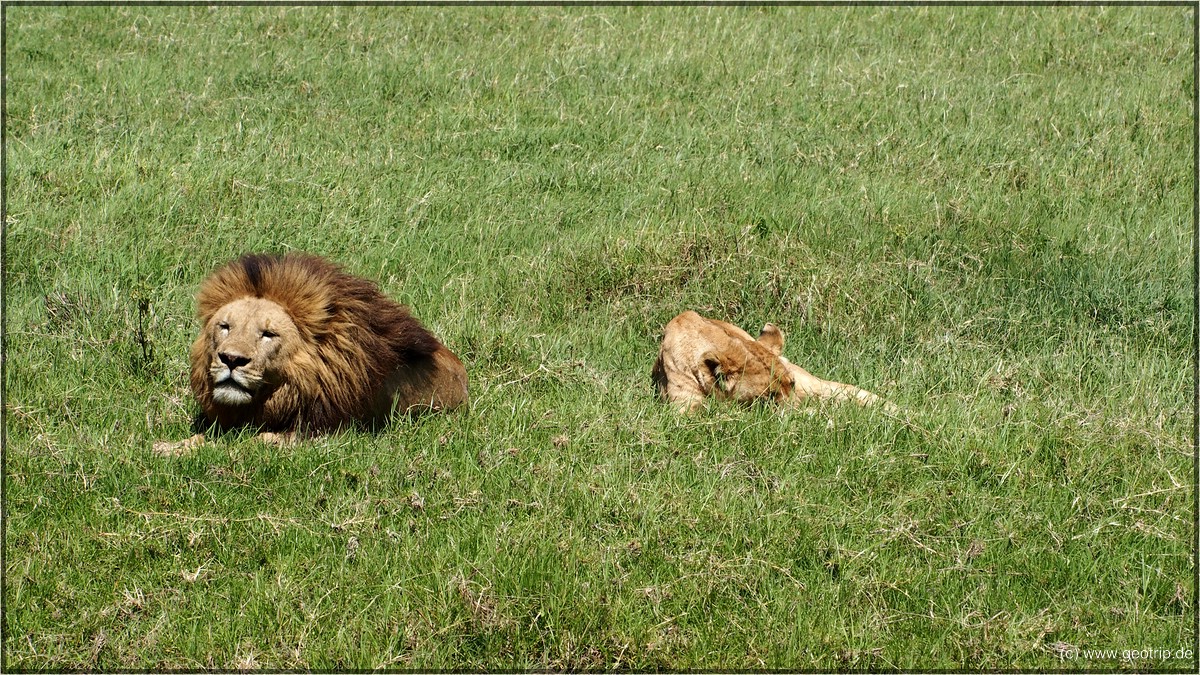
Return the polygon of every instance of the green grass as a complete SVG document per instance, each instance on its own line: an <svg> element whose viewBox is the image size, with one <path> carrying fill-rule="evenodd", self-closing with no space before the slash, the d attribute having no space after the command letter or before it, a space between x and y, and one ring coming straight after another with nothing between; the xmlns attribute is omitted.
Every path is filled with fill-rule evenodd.
<svg viewBox="0 0 1200 675"><path fill-rule="evenodd" d="M1193 282L1194 7L405 8L5 7L6 102L4 670L219 668L976 670L1185 670L1195 665ZM272 449L246 436L222 439L183 459L154 457L152 442L185 437L194 408L184 377L197 286L209 271L242 251L318 252L378 281L463 357L471 377L473 405L460 413ZM687 308L755 330L769 320L785 329L787 356L820 376L863 386L899 404L908 420L854 408L817 408L814 415L717 405L682 418L654 399L648 376L664 323ZM1194 650L1187 658L1129 660L1120 650Z"/></svg>

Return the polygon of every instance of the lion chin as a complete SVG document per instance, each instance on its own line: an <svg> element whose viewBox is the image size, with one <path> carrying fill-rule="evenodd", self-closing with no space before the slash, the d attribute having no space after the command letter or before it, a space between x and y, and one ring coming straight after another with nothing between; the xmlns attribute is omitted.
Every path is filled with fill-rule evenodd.
<svg viewBox="0 0 1200 675"><path fill-rule="evenodd" d="M796 405L808 399L850 400L866 406L881 403L888 410L895 408L872 393L851 385L824 380L813 375L782 356L783 335L777 326L766 324L757 339L738 327L722 321L705 318L692 310L677 316L666 325L659 354L652 371L652 378L660 397L674 404L682 412L692 411L702 406L707 398L742 402L771 401L786 406Z"/></svg>
<svg viewBox="0 0 1200 675"><path fill-rule="evenodd" d="M387 298L372 281L351 275L317 256L293 253L280 256L248 254L216 270L202 283L197 300L201 331L191 350L191 387L207 424L221 431L247 427L261 431L265 441L288 441L297 433L318 434L353 424L379 426L395 415L450 410L468 402L467 375L460 360L400 305ZM156 451L171 455L204 442L200 433L183 442L155 444Z"/></svg>
<svg viewBox="0 0 1200 675"><path fill-rule="evenodd" d="M248 405L253 402L253 392L244 385L233 379L229 370L225 368L223 375L214 376L213 381L212 397L215 403L219 405L234 407Z"/></svg>

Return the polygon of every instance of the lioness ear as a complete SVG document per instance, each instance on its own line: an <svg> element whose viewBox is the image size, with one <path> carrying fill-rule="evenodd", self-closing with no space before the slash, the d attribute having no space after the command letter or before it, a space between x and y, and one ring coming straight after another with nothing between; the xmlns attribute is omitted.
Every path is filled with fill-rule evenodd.
<svg viewBox="0 0 1200 675"><path fill-rule="evenodd" d="M710 356L705 358L703 362L705 367L717 382L723 381L725 374L724 370L719 360Z"/></svg>
<svg viewBox="0 0 1200 675"><path fill-rule="evenodd" d="M782 351L784 339L782 333L779 328L772 324L768 323L763 328L757 340L757 341L765 346L776 355L780 355Z"/></svg>

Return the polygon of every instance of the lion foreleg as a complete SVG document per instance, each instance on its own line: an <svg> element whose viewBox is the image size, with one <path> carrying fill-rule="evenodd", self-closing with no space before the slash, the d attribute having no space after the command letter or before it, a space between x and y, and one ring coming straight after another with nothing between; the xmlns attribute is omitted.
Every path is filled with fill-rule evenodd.
<svg viewBox="0 0 1200 675"><path fill-rule="evenodd" d="M898 413L899 409L892 403L873 393L855 386L837 382L827 381L821 381L815 384L806 383L805 388L797 387L795 399L800 400L810 397L820 400L839 402L852 401L863 407L879 407L887 413Z"/></svg>
<svg viewBox="0 0 1200 675"><path fill-rule="evenodd" d="M827 381L815 376L794 364L787 364L795 380L795 388L793 392L793 399L797 401L805 400L810 398L833 401L853 401L862 406L870 406L884 402L877 395L853 385L832 381Z"/></svg>
<svg viewBox="0 0 1200 675"><path fill-rule="evenodd" d="M296 441L296 433L292 431L287 432L264 432L257 435L256 439L266 444L280 447L294 444Z"/></svg>
<svg viewBox="0 0 1200 675"><path fill-rule="evenodd" d="M852 401L864 406L873 404L879 400L878 396L870 392L855 386L838 382L825 381L816 396L837 401Z"/></svg>
<svg viewBox="0 0 1200 675"><path fill-rule="evenodd" d="M180 441L159 441L154 443L152 447L152 452L158 456L167 457L174 457L185 456L191 453L191 451L205 443L205 438L204 434L196 434L188 438Z"/></svg>

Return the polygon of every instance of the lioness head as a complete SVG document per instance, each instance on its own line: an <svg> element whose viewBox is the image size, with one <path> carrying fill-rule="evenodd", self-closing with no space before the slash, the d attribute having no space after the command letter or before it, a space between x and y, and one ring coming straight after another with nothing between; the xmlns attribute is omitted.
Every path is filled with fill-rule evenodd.
<svg viewBox="0 0 1200 675"><path fill-rule="evenodd" d="M274 302L260 298L243 298L229 303L217 310L207 324L204 331L208 342L208 373L212 387L212 397L215 402L227 406L244 406L261 401L284 382L284 370L300 341L298 329L285 310Z"/></svg>

